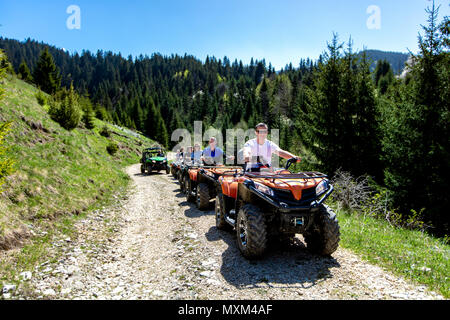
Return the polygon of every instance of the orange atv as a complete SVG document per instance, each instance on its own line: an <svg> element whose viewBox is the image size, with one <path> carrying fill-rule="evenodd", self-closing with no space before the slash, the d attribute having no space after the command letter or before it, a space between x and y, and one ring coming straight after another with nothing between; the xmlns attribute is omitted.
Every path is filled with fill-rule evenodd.
<svg viewBox="0 0 450 320"><path fill-rule="evenodd" d="M198 210L204 210L208 208L209 202L211 199L215 199L218 191L220 187L218 180L223 174L229 174L241 172L243 170L242 167L236 167L220 165L218 166L204 166L200 168L189 171L190 175L190 190L191 194L195 194L196 203Z"/></svg>
<svg viewBox="0 0 450 320"><path fill-rule="evenodd" d="M291 164L297 161L296 157L288 160L285 169L273 171L268 165L258 163L258 172L250 172L223 174L218 180L221 188L216 197L216 225L218 229L236 229L238 248L246 258L256 258L262 256L266 249L269 241L276 240L284 240L291 241L297 233L303 235L308 248L313 252L323 255L330 255L337 249L340 238L339 226L335 213L327 206L323 204L326 199L333 191L333 187L329 182L326 175L318 172L307 172L293 173L288 170Z"/></svg>
<svg viewBox="0 0 450 320"><path fill-rule="evenodd" d="M183 186L182 191L186 194L187 201L191 202L195 201L198 209L203 210L207 209L211 199L215 199L219 186L218 179L223 173L237 172L236 170L242 171L242 167L234 167L221 165L217 165L209 159L208 160L214 165L208 165L203 161L199 164L186 167L183 173L182 182L183 180Z"/></svg>

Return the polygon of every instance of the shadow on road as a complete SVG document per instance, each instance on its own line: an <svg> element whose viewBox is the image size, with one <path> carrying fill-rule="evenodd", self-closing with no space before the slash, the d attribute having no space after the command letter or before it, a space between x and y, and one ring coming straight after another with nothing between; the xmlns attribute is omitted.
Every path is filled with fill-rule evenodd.
<svg viewBox="0 0 450 320"><path fill-rule="evenodd" d="M323 257L309 253L303 242L298 239L292 244L283 246L274 244L270 245L265 255L260 260L247 260L241 254L237 246L235 233L219 230L213 225L205 235L208 241L224 241L229 247L222 253L222 266L220 271L226 281L237 288L274 288L278 287L283 288L308 288L313 286L332 277L330 269L340 267L338 261L332 257Z"/></svg>
<svg viewBox="0 0 450 320"><path fill-rule="evenodd" d="M188 206L189 208L186 209L184 213L186 217L191 218L198 218L204 216L210 216L215 214L215 212L211 210L207 210L203 211L197 209L196 204L185 201L180 204L180 205L184 206ZM210 202L210 207L209 209L213 208L213 203Z"/></svg>
<svg viewBox="0 0 450 320"><path fill-rule="evenodd" d="M138 172L140 173L135 173L134 176L157 176L166 175L165 173L161 172L153 172L149 174L147 173L142 173Z"/></svg>

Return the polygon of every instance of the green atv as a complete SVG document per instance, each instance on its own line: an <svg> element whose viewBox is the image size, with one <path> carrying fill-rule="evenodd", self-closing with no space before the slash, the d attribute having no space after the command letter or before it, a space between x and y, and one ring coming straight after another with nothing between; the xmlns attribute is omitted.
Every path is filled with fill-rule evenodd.
<svg viewBox="0 0 450 320"><path fill-rule="evenodd" d="M168 175L170 172L170 168L168 164L167 158L165 154L164 149L157 147L153 147L151 148L147 148L143 150L141 161L140 159L141 167L141 173L143 174L147 171L149 175L153 171L159 172L164 169Z"/></svg>

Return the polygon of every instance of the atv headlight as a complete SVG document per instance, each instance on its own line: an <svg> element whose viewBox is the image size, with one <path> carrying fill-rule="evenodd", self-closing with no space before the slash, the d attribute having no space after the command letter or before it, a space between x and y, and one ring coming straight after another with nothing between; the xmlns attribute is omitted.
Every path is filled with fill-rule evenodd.
<svg viewBox="0 0 450 320"><path fill-rule="evenodd" d="M265 185L255 182L254 181L255 188L259 191L270 196L274 196L274 194L273 190L269 187Z"/></svg>
<svg viewBox="0 0 450 320"><path fill-rule="evenodd" d="M156 163L157 162L153 160L152 163Z"/></svg>
<svg viewBox="0 0 450 320"><path fill-rule="evenodd" d="M318 184L316 188L316 196L318 196L322 194L322 193L328 189L328 181L326 180L324 180Z"/></svg>

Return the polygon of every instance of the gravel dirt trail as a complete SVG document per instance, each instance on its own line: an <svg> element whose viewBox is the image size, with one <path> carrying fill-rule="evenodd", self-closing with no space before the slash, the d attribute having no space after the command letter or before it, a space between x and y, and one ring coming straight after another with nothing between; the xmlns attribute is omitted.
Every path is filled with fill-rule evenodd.
<svg viewBox="0 0 450 320"><path fill-rule="evenodd" d="M217 230L215 224L213 200L208 211L198 211L180 192L178 183L172 176L161 173L141 175L139 163L125 169L133 180L128 195L124 198L117 198L117 205L97 211L76 224L78 236L74 239L61 239L54 242L54 246L60 253L59 261L43 264L33 272L28 291L38 298L63 299L286 299L443 299L440 295L427 290L425 286L417 286L382 269L363 261L350 251L340 248L329 259L309 254L299 236L297 243L288 247L274 248L260 261L248 261L241 256L237 247L234 234Z"/></svg>

